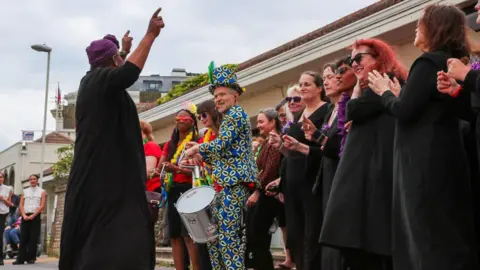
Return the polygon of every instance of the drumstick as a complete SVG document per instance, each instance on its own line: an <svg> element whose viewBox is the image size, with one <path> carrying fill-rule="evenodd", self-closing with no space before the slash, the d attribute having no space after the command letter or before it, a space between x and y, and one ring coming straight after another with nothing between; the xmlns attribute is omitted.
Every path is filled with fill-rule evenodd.
<svg viewBox="0 0 480 270"><path fill-rule="evenodd" d="M178 165L180 165L180 163L183 159L185 155L186 151L185 147L182 151L182 152L178 160Z"/></svg>
<svg viewBox="0 0 480 270"><path fill-rule="evenodd" d="M164 172L165 164L165 162L162 167L161 171L159 175L160 178L162 178Z"/></svg>

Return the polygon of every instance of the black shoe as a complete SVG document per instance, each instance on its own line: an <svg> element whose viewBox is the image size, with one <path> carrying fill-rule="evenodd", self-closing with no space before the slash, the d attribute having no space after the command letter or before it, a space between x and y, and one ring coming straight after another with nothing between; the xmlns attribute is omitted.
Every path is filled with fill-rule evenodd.
<svg viewBox="0 0 480 270"><path fill-rule="evenodd" d="M35 260L29 260L31 261L27 261L27 264L35 264Z"/></svg>
<svg viewBox="0 0 480 270"><path fill-rule="evenodd" d="M16 265L24 265L24 262L16 261L15 261L11 264Z"/></svg>
<svg viewBox="0 0 480 270"><path fill-rule="evenodd" d="M2 261L4 260L0 261L0 266L3 266L4 265L4 261Z"/></svg>

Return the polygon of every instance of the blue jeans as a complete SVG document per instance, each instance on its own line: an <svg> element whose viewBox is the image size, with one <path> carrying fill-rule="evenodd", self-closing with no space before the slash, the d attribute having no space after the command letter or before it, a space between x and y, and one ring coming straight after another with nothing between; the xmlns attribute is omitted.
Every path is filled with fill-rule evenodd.
<svg viewBox="0 0 480 270"><path fill-rule="evenodd" d="M20 241L19 236L20 238L20 227L18 227L14 229L5 230L4 233L4 237L7 245L8 244L14 244L18 245Z"/></svg>

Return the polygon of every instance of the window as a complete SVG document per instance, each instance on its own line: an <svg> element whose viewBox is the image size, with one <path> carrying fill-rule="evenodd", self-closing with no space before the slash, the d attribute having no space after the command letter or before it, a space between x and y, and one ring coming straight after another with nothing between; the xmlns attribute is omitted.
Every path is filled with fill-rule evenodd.
<svg viewBox="0 0 480 270"><path fill-rule="evenodd" d="M148 91L160 91L163 85L162 81L144 81L145 90Z"/></svg>

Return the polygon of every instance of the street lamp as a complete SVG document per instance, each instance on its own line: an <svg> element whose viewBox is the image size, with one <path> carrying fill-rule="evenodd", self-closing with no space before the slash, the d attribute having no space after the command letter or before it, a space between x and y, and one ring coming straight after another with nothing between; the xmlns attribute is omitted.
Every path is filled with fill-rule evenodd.
<svg viewBox="0 0 480 270"><path fill-rule="evenodd" d="M47 54L47 60L46 83L45 97L44 106L44 115L43 122L42 137L41 156L41 160L40 177L39 186L42 187L43 181L44 164L45 148L46 126L47 115L48 95L49 80L50 66L50 61L52 48L51 48L44 44L35 44L31 46L32 49L39 52L46 52Z"/></svg>

